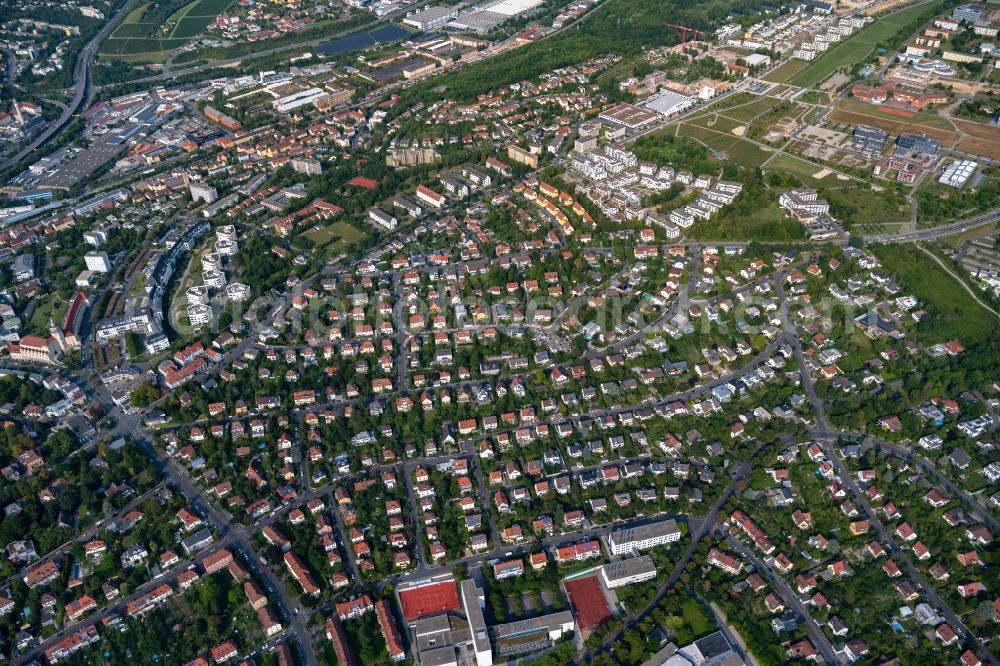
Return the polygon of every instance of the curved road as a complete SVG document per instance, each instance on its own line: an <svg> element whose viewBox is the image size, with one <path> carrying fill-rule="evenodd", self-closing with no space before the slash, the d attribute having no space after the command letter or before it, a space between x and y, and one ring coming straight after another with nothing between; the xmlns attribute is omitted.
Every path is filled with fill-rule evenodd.
<svg viewBox="0 0 1000 666"><path fill-rule="evenodd" d="M980 300L979 296L961 277L957 275L935 254L922 246L916 246L932 259L962 287L978 304L998 318L1000 318L1000 314L989 305Z"/></svg>
<svg viewBox="0 0 1000 666"><path fill-rule="evenodd" d="M328 34L317 38L281 45L236 57L217 60L209 60L204 64L187 67L181 65L174 69L172 59L182 51L175 52L169 59L170 66L159 73L131 80L126 83L150 83L170 80L174 78L213 69L238 66L243 61L286 51L299 50L305 47L316 46L337 39L373 30L385 23L389 23L407 13L412 12L426 4L430 0L418 0L417 2L387 13L368 22L340 32ZM120 84L112 83L98 88L112 87Z"/></svg>
<svg viewBox="0 0 1000 666"><path fill-rule="evenodd" d="M73 97L58 119L42 132L29 144L16 154L0 164L0 169L6 169L17 164L64 129L89 98L91 90L90 81L90 72L98 47L116 26L133 7L138 0L128 0L79 52L74 67Z"/></svg>

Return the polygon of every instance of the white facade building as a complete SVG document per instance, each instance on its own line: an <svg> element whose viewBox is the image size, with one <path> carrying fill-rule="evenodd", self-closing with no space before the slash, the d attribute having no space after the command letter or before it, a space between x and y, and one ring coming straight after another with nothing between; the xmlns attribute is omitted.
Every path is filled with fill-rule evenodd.
<svg viewBox="0 0 1000 666"><path fill-rule="evenodd" d="M207 204L211 204L218 200L218 193L215 188L206 184L197 182L192 182L189 186L191 196L193 201L202 201Z"/></svg>
<svg viewBox="0 0 1000 666"><path fill-rule="evenodd" d="M606 586L611 589L650 580L656 577L656 568L649 556L642 556L608 563L601 567L601 576Z"/></svg>
<svg viewBox="0 0 1000 666"><path fill-rule="evenodd" d="M226 295L229 300L235 302L244 302L250 299L251 291L250 286L240 283L233 283L226 286Z"/></svg>
<svg viewBox="0 0 1000 666"><path fill-rule="evenodd" d="M189 304L194 305L207 305L209 301L209 288L204 285L196 285L186 289L186 294Z"/></svg>
<svg viewBox="0 0 1000 666"><path fill-rule="evenodd" d="M94 273L107 273L111 271L111 264L106 252L100 251L91 251L84 255L86 265L88 270Z"/></svg>
<svg viewBox="0 0 1000 666"><path fill-rule="evenodd" d="M223 272L216 270L210 270L203 273L203 278L204 284L215 289L223 289L226 285L226 278Z"/></svg>
<svg viewBox="0 0 1000 666"><path fill-rule="evenodd" d="M212 313L211 308L206 305L192 305L187 308L187 312L188 318L192 326L201 326L206 325L211 321Z"/></svg>
<svg viewBox="0 0 1000 666"><path fill-rule="evenodd" d="M215 245L216 254L228 257L233 256L237 253L238 247L235 241L219 239Z"/></svg>
<svg viewBox="0 0 1000 666"><path fill-rule="evenodd" d="M202 256L202 268L204 272L213 271L221 271L223 266L221 254L213 252Z"/></svg>
<svg viewBox="0 0 1000 666"><path fill-rule="evenodd" d="M661 521L614 531L609 535L608 542L612 555L621 555L651 548L657 546L679 541L681 533L675 520L669 519Z"/></svg>

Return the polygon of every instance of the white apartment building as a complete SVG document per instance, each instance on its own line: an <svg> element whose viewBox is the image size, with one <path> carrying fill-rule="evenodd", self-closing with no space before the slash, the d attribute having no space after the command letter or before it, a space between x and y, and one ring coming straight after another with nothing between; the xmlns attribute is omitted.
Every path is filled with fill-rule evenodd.
<svg viewBox="0 0 1000 666"><path fill-rule="evenodd" d="M802 189L791 190L782 194L779 198L779 203L782 208L796 215L802 216L804 214L815 216L829 212L829 204L824 200L818 198L818 193L814 190Z"/></svg>
<svg viewBox="0 0 1000 666"><path fill-rule="evenodd" d="M214 254L227 257L234 256L238 250L238 246L236 242L231 240L224 240L220 239L215 244L215 248L216 252Z"/></svg>
<svg viewBox="0 0 1000 666"><path fill-rule="evenodd" d="M601 576L606 586L611 589L650 580L656 577L656 568L649 556L642 556L608 563L601 567Z"/></svg>
<svg viewBox="0 0 1000 666"><path fill-rule="evenodd" d="M211 204L218 200L218 193L215 188L203 183L193 182L188 186L193 201L202 201L207 204Z"/></svg>
<svg viewBox="0 0 1000 666"><path fill-rule="evenodd" d="M223 289L226 285L226 279L225 275L222 271L214 270L210 270L203 273L203 281L206 286L216 289Z"/></svg>
<svg viewBox="0 0 1000 666"><path fill-rule="evenodd" d="M203 271L220 271L223 267L222 258L220 254L216 252L206 254L202 256L202 267Z"/></svg>
<svg viewBox="0 0 1000 666"><path fill-rule="evenodd" d="M209 288L204 285L196 285L186 289L186 297L190 305L207 305L209 301Z"/></svg>
<svg viewBox="0 0 1000 666"><path fill-rule="evenodd" d="M234 302L244 302L250 299L251 291L250 286L240 283L231 283L225 287L227 299Z"/></svg>
<svg viewBox="0 0 1000 666"><path fill-rule="evenodd" d="M612 555L622 555L651 548L657 546L679 541L681 533L675 520L669 519L643 525L613 531L608 538L609 547Z"/></svg>
<svg viewBox="0 0 1000 666"><path fill-rule="evenodd" d="M237 239L237 233L235 225L224 225L217 228L216 233L217 239L220 241L228 241L235 242Z"/></svg>
<svg viewBox="0 0 1000 666"><path fill-rule="evenodd" d="M95 273L107 273L111 271L111 264L106 252L100 251L93 251L85 253L84 257L87 269L88 270Z"/></svg>
<svg viewBox="0 0 1000 666"><path fill-rule="evenodd" d="M211 308L206 305L192 305L187 308L187 312L188 318L192 326L201 326L206 325L211 321L212 315Z"/></svg>

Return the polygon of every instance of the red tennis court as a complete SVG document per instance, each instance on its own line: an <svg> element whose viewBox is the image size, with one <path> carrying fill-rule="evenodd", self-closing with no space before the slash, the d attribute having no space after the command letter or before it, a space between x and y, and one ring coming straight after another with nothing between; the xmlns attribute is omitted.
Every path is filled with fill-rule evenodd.
<svg viewBox="0 0 1000 666"><path fill-rule="evenodd" d="M436 583L432 583L399 591L398 594L404 618L408 622L426 616L448 611L457 611L460 607L455 580L449 580Z"/></svg>
<svg viewBox="0 0 1000 666"><path fill-rule="evenodd" d="M565 582L565 586L576 621L582 633L588 633L611 618L611 612L597 576L590 576L585 578Z"/></svg>

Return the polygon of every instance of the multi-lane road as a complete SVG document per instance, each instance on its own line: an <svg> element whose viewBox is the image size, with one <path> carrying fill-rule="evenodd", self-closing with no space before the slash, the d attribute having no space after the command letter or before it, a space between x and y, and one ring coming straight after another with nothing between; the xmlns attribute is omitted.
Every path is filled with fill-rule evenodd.
<svg viewBox="0 0 1000 666"><path fill-rule="evenodd" d="M139 0L130 0L121 7L116 12L84 46L79 53L74 64L73 93L72 97L57 120L51 124L31 142L17 153L0 164L0 169L6 169L16 165L35 150L49 141L69 125L73 117L89 100L91 93L91 69L99 46L124 17L137 4Z"/></svg>
<svg viewBox="0 0 1000 666"><path fill-rule="evenodd" d="M863 236L863 240L867 243L881 243L914 242L928 240L932 240L946 236L980 228L1000 221L1000 209L996 209L986 213L970 218L947 224L921 230L904 231L895 233L883 233Z"/></svg>

